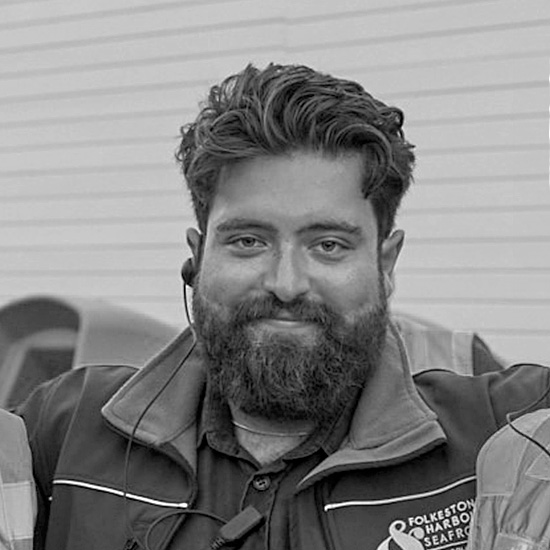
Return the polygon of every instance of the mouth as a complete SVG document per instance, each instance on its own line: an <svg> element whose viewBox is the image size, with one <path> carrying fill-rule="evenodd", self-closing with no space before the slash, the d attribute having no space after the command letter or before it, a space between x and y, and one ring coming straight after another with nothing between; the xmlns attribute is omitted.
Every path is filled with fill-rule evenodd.
<svg viewBox="0 0 550 550"><path fill-rule="evenodd" d="M293 317L281 317L276 317L259 319L255 324L260 331L265 331L273 333L284 333L297 335L301 334L305 335L317 332L318 328L317 324L312 322Z"/></svg>
<svg viewBox="0 0 550 550"><path fill-rule="evenodd" d="M311 326L312 323L293 318L279 318L270 318L262 319L261 322L265 324L274 328L289 329L293 329L302 327Z"/></svg>

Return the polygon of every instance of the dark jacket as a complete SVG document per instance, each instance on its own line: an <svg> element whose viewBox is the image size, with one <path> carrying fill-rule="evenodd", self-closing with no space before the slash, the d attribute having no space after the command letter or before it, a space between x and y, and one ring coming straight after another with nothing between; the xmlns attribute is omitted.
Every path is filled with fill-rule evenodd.
<svg viewBox="0 0 550 550"><path fill-rule="evenodd" d="M347 435L340 448L299 482L291 507L290 547L295 550L352 549L374 550L446 548L462 548L466 540L475 494L475 460L481 445L503 424L506 411L520 409L537 398L550 381L550 369L527 365L477 377L463 376L440 370L424 372L412 378L402 340L392 326L379 367L372 374L360 398ZM204 364L196 349L183 361L193 342L184 334L139 372L127 367L98 366L74 370L38 389L19 410L27 423L35 464L35 474L41 499L37 542L50 550L101 550L131 548L135 538L156 550L167 549L176 530L185 525L185 510L193 507L198 490L194 474L196 463L197 415L201 405L205 380ZM127 455L129 437L132 441L131 454Z"/></svg>

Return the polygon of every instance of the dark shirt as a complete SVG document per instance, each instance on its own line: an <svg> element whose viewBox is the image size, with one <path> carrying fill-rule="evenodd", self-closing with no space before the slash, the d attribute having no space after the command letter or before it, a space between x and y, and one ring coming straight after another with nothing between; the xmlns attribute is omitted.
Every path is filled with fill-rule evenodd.
<svg viewBox="0 0 550 550"><path fill-rule="evenodd" d="M239 548L243 550L280 549L289 548L289 504L298 484L303 477L330 454L336 451L347 433L357 399L349 399L331 421L318 429L300 445L272 463L262 466L239 444L235 436L228 405L215 399L207 391L199 431L197 472L198 482L198 498L192 509L208 512L229 520L249 505L254 506L267 519L247 537ZM193 513L187 517L171 548L175 550L200 550L208 547L208 542L214 538L222 524L213 519Z"/></svg>

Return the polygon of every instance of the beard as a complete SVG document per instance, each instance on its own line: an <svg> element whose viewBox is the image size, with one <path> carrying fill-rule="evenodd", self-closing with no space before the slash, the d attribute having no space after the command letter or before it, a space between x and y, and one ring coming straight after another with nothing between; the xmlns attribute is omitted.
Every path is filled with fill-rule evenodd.
<svg viewBox="0 0 550 550"><path fill-rule="evenodd" d="M385 339L388 318L386 297L379 287L379 303L363 313L356 314L351 322L325 305L301 299L283 303L273 295L245 300L229 312L211 304L203 297L198 283L192 300L196 332L208 359L208 378L215 395L231 402L245 413L273 420L313 420L320 424L335 415L345 403L356 397L359 388L364 386L369 372L379 361ZM266 331L258 327L258 321L277 317L283 311L302 321L311 323L314 328L312 337L296 334L289 331Z"/></svg>

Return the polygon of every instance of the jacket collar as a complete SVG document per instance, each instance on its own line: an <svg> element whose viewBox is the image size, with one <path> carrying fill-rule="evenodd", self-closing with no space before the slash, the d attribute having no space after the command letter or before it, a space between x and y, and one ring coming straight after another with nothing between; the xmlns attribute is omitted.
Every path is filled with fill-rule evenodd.
<svg viewBox="0 0 550 550"><path fill-rule="evenodd" d="M361 395L346 438L337 452L331 455L306 476L301 484L308 485L338 467L365 467L400 462L446 440L436 415L421 398L413 382L403 341L396 328L390 324L386 343L379 366L371 373L369 381ZM102 409L103 416L115 429L149 446L160 447L168 444L174 446L194 470L196 466L197 427L206 383L206 369L199 347L195 345L191 332L187 329L164 350L128 380L111 398Z"/></svg>

